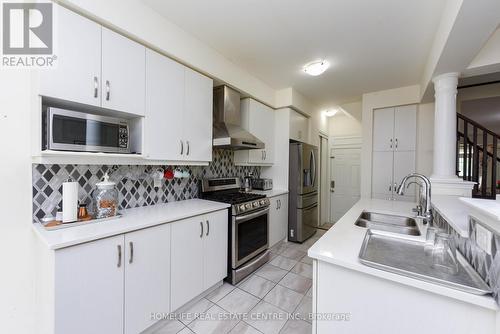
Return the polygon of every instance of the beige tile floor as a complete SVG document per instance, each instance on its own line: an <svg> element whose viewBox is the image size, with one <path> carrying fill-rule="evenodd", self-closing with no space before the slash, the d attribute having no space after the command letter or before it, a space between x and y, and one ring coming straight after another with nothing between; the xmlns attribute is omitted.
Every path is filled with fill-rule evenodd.
<svg viewBox="0 0 500 334"><path fill-rule="evenodd" d="M327 231L319 230L314 236L302 244L287 242L280 243L271 249L272 260L236 286L224 282L224 284L208 295L190 306L177 312L192 315L179 320L164 321L160 322L145 332L149 334L193 333L200 334L263 334L276 334L281 333L294 334L311 333L312 329L309 315L312 310L312 261L306 254L308 248Z"/></svg>

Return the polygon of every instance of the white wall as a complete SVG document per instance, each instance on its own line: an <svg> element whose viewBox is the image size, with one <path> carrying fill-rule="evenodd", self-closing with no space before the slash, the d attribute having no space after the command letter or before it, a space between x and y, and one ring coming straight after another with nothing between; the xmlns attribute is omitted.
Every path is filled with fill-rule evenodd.
<svg viewBox="0 0 500 334"><path fill-rule="evenodd" d="M0 189L0 211L2 212L0 240L0 250L2 266L0 277L0 333L38 333L35 323L36 307L35 309L36 290L35 286L36 280L34 244L36 240L31 225L32 218L31 189L31 146L30 107L32 100L30 94L31 89L30 72L23 70L3 70L0 76L0 143L2 143L2 159L0 165L0 180L2 181Z"/></svg>
<svg viewBox="0 0 500 334"><path fill-rule="evenodd" d="M475 57L467 68L466 72L472 74L478 74L487 73L500 70L500 26L491 36L487 42Z"/></svg>
<svg viewBox="0 0 500 334"><path fill-rule="evenodd" d="M428 103L424 104L419 104L417 114L417 140L416 163L416 171L427 176L432 175L433 165L433 151L434 144L433 140L434 136L434 103Z"/></svg>
<svg viewBox="0 0 500 334"><path fill-rule="evenodd" d="M340 112L335 115L328 120L329 127L328 133L331 138L338 137L349 137L362 136L362 125L361 121L362 117L362 101L341 105L341 108L348 112L348 115Z"/></svg>

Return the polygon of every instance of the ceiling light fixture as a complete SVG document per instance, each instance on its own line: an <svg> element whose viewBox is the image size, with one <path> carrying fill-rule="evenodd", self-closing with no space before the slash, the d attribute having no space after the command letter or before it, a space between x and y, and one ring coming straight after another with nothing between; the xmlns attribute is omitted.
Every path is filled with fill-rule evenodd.
<svg viewBox="0 0 500 334"><path fill-rule="evenodd" d="M333 108L335 109L332 109L325 111L325 116L328 117L332 117L337 114L339 110L338 108Z"/></svg>
<svg viewBox="0 0 500 334"><path fill-rule="evenodd" d="M325 72L328 68L329 67L329 63L325 60L318 60L320 61L315 61L308 64L304 66L303 71L307 74L311 75L312 76L316 76L320 75Z"/></svg>

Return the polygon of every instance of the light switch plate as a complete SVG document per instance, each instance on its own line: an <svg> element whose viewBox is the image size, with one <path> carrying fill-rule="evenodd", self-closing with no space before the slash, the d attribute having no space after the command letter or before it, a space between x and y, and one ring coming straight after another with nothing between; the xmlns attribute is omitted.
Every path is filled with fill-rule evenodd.
<svg viewBox="0 0 500 334"><path fill-rule="evenodd" d="M479 247L488 254L492 256L492 232L482 226L478 224L476 224L476 242L478 246Z"/></svg>

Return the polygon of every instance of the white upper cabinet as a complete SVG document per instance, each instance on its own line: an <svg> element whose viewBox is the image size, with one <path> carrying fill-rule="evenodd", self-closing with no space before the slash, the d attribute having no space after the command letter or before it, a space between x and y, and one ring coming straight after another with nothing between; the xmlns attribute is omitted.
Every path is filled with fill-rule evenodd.
<svg viewBox="0 0 500 334"><path fill-rule="evenodd" d="M393 151L394 131L394 108L385 108L381 109L374 110L373 121L373 151Z"/></svg>
<svg viewBox="0 0 500 334"><path fill-rule="evenodd" d="M241 123L242 127L263 142L266 146L262 149L258 149L235 151L235 163L240 164L263 165L272 165L274 162L274 151L275 117L275 113L273 109L268 107L261 103L249 98L248 98L241 101Z"/></svg>
<svg viewBox="0 0 500 334"><path fill-rule="evenodd" d="M102 107L138 115L144 115L145 93L145 47L123 36L103 27L102 30L102 85L103 91L101 95Z"/></svg>
<svg viewBox="0 0 500 334"><path fill-rule="evenodd" d="M416 105L409 105L405 106L395 107L374 110L373 125L373 151L412 151L416 149L416 133L417 109Z"/></svg>
<svg viewBox="0 0 500 334"><path fill-rule="evenodd" d="M395 107L394 126L394 147L395 151L414 151L416 148L416 134L417 112L417 105L409 105L405 106Z"/></svg>
<svg viewBox="0 0 500 334"><path fill-rule="evenodd" d="M144 154L147 159L160 160L208 162L212 160L212 109L213 83L211 79L149 49L146 52L146 107L144 131Z"/></svg>
<svg viewBox="0 0 500 334"><path fill-rule="evenodd" d="M185 68L184 97L184 115L183 119L184 129L184 146L185 160L192 161L212 161L212 143L213 87L213 80L188 68Z"/></svg>
<svg viewBox="0 0 500 334"><path fill-rule="evenodd" d="M146 52L146 107L144 127L144 156L149 159L160 160L180 160L184 159L182 138L183 134L183 126L178 126L183 124L184 104L184 67L180 64L166 57L148 49Z"/></svg>
<svg viewBox="0 0 500 334"><path fill-rule="evenodd" d="M170 312L170 224L165 224L125 234L125 252L124 257L125 275L124 334L131 334L139 333L154 324L156 320L151 318L151 312Z"/></svg>
<svg viewBox="0 0 500 334"><path fill-rule="evenodd" d="M63 7L58 6L54 32L54 38L57 42L56 54L57 58L57 68L40 70L40 95L96 106L100 106L101 89L100 85L101 79L101 26Z"/></svg>
<svg viewBox="0 0 500 334"><path fill-rule="evenodd" d="M305 143L309 142L309 119L301 114L293 110L290 110L290 139Z"/></svg>

